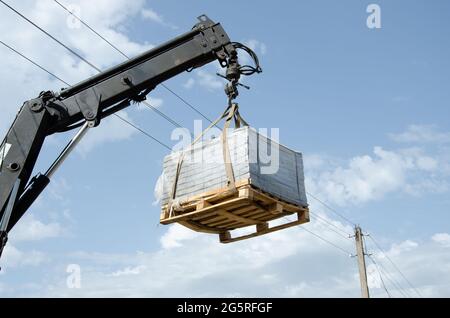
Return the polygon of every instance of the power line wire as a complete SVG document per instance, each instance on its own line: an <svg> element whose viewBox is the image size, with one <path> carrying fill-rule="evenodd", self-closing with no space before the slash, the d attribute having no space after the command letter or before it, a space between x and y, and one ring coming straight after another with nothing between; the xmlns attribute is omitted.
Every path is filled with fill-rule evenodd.
<svg viewBox="0 0 450 318"><path fill-rule="evenodd" d="M324 206L331 211L337 215L342 219L349 223L353 226L356 226L356 224L333 208L329 205L323 201L318 198L314 195L307 191L306 190L307 195L308 195Z"/></svg>
<svg viewBox="0 0 450 318"><path fill-rule="evenodd" d="M158 139L153 136L142 129L124 118L117 114L112 114L118 117L121 120L134 128L139 131L143 134L150 138L154 141L158 143L170 151L172 150L170 147Z"/></svg>
<svg viewBox="0 0 450 318"><path fill-rule="evenodd" d="M19 16L26 21L31 24L45 34L56 42L74 55L76 56L95 69L99 70L98 68L79 54L52 35L42 28L25 16L20 12L2 0L0 0L0 2Z"/></svg>
<svg viewBox="0 0 450 318"><path fill-rule="evenodd" d="M386 279L390 282L390 283L397 291L399 293L404 297L407 298L411 298L409 291L400 284L392 274L392 277L389 271L384 265L382 262L378 262L379 265L381 269L385 274Z"/></svg>
<svg viewBox="0 0 450 318"><path fill-rule="evenodd" d="M68 46L54 36L32 21L20 12L2 0L0 0L1 3L3 4L23 19L35 27L72 54L81 60L100 73L102 70L87 59ZM176 127L181 127L181 125L162 112L158 110L150 104L147 101L141 102L150 109L154 111L163 118Z"/></svg>
<svg viewBox="0 0 450 318"><path fill-rule="evenodd" d="M367 246L365 236L367 236L363 234L362 236L363 246L365 247L366 251L366 252L363 252L365 256L369 257L370 261L371 260L375 267L377 272L378 272L380 280L384 289L390 299L391 297L391 295L388 290L386 286L380 269L377 262L375 260L372 256L372 254L368 253L367 250Z"/></svg>
<svg viewBox="0 0 450 318"><path fill-rule="evenodd" d="M400 274L407 283L416 293L419 297L423 297L420 293L412 284L399 268L393 261L384 251L381 247L371 235L369 235L369 237L375 245L380 251L389 261L393 266Z"/></svg>
<svg viewBox="0 0 450 318"><path fill-rule="evenodd" d="M423 297L420 293L412 284L398 267L392 260L383 250L375 240L372 236L369 236L376 246L383 254L400 274L407 283L416 293L419 297ZM307 194L317 201L323 205L328 209L337 215L344 220L348 222L353 225L357 225L356 224L333 208L329 205L312 194L308 192L306 192ZM399 289L402 290L402 288Z"/></svg>
<svg viewBox="0 0 450 318"><path fill-rule="evenodd" d="M342 235L341 233L337 231L332 227L327 224L327 223L322 220L318 218L314 219L311 220L317 220L315 221L320 223L319 224L327 228L328 230L333 232L341 238L346 241L349 242L349 237L347 236Z"/></svg>
<svg viewBox="0 0 450 318"><path fill-rule="evenodd" d="M60 2L57 0L52 0L56 3L63 9L79 21L92 32L98 36L116 51L128 60L132 59L131 58L110 41L105 37L98 32L86 22L75 14ZM162 83L160 85L181 101L186 105L209 122L212 123L212 120L210 119L194 106L181 96L166 85L167 84Z"/></svg>
<svg viewBox="0 0 450 318"><path fill-rule="evenodd" d="M44 68L23 54L4 42L0 40L0 43L4 46L28 61L48 74L49 75L55 78L61 82L68 86L70 86L69 84L53 73Z"/></svg>
<svg viewBox="0 0 450 318"><path fill-rule="evenodd" d="M163 83L162 82L162 87L169 91L171 93L180 100L186 105L209 122L210 123L214 122L210 119L195 107L189 102L185 100L185 99L175 92L165 84ZM213 126L215 126L218 128L217 124Z"/></svg>
<svg viewBox="0 0 450 318"><path fill-rule="evenodd" d="M403 278L408 284L419 296L419 297L423 297L420 293L412 284L398 267L387 254L383 251L379 245L372 236L369 236L376 246L383 254L400 274ZM346 217L340 213L335 209L326 203L322 200L321 200L314 195L308 192L306 192L308 195L326 207L326 208L334 213L344 220L355 226L356 224ZM398 290L404 295L408 297L403 290L402 286L397 286Z"/></svg>
<svg viewBox="0 0 450 318"><path fill-rule="evenodd" d="M326 239L310 230L309 230L304 227L299 227L302 229L307 232L323 241L333 247L339 250L344 253L348 256L350 256L352 253L334 243ZM290 220L288 217L284 216L283 218L288 221L291 222L293 222L293 220Z"/></svg>
<svg viewBox="0 0 450 318"><path fill-rule="evenodd" d="M332 227L345 234L347 239L352 235L348 233L348 232L341 228L337 226L323 217L322 217L317 213L312 212L314 211L310 211L310 214L315 216L315 217L323 222L327 223L328 224ZM342 235L341 233L340 235Z"/></svg>
<svg viewBox="0 0 450 318"><path fill-rule="evenodd" d="M408 298L410 297L408 293L407 294L405 290L401 285L401 284L397 282L397 281L394 277L390 277L389 271L387 270L386 269L382 263L380 262L379 264L382 269L383 269L385 273L386 279L388 279L391 284L400 294L406 298ZM367 234L362 236L363 242L364 242L364 246L366 246L366 252L367 250L367 244L365 237L370 235L368 235ZM366 256L371 257L372 255L373 254L367 253Z"/></svg>
<svg viewBox="0 0 450 318"><path fill-rule="evenodd" d="M352 254L352 253L337 245L326 239L315 233L310 230L309 230L304 227L299 227L302 229L307 232L323 241L336 248L344 253L348 256Z"/></svg>
<svg viewBox="0 0 450 318"><path fill-rule="evenodd" d="M8 48L13 52L17 54L40 69L53 77L68 86L70 86L70 84L69 84L58 76L53 73L49 71L45 68L22 53L13 48L2 41L0 41L4 46ZM169 150L171 150L171 148L166 144L150 134L121 116L117 114L112 114L132 127L159 144Z"/></svg>
<svg viewBox="0 0 450 318"><path fill-rule="evenodd" d="M104 37L89 25L86 23L79 17L71 11L65 6L63 4L56 0L53 1L57 3L57 4L80 22L91 31L98 36L112 47L117 51L123 56L128 59L130 58L122 52L113 44Z"/></svg>
<svg viewBox="0 0 450 318"><path fill-rule="evenodd" d="M164 113L148 102L147 101L143 101L144 104L156 113L174 126L178 128L182 128L181 124L180 124Z"/></svg>
<svg viewBox="0 0 450 318"><path fill-rule="evenodd" d="M382 275L378 265L370 254L368 254L369 259L370 259L375 266L376 269L379 275L380 280L382 284L383 288L390 299L391 297L391 295L386 286Z"/></svg>
<svg viewBox="0 0 450 318"><path fill-rule="evenodd" d="M392 276L391 275L388 269L386 269L386 268L382 262L379 262L377 263L384 274L389 283L392 285L393 289L399 293L402 296L406 298L410 298L411 297L410 295L404 287Z"/></svg>
<svg viewBox="0 0 450 318"><path fill-rule="evenodd" d="M391 270L387 269L381 260L378 264L385 273L386 278L388 279L392 286L394 286L397 291L406 298L410 298L411 297L410 293L408 289L402 286L402 285L393 274L391 277ZM374 248L374 249L378 249L375 244L371 241Z"/></svg>

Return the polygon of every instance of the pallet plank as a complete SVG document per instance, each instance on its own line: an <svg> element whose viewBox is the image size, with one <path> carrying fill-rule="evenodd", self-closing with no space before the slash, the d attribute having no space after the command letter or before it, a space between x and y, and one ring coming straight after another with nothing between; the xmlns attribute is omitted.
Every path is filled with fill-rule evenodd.
<svg viewBox="0 0 450 318"><path fill-rule="evenodd" d="M234 199L228 200L205 208L199 211L195 211L180 215L171 217L167 219L161 220L162 225L163 224L169 224L180 221L189 219L193 216L197 214L205 214L209 212L212 212L218 209L228 207L226 206L231 206L236 203L239 203L243 201L244 201L248 200L244 198L236 198Z"/></svg>
<svg viewBox="0 0 450 318"><path fill-rule="evenodd" d="M220 237L220 242L223 243L230 243L239 241L259 236L277 231L306 223L307 221L303 216L298 218L298 220L290 222L280 225L272 227L263 228L259 231L257 231L254 233L249 234L233 238L232 239L231 235L228 237Z"/></svg>
<svg viewBox="0 0 450 318"><path fill-rule="evenodd" d="M222 232L216 228L209 227L198 223L193 221L179 221L178 223L197 232L200 232L212 234L219 234Z"/></svg>
<svg viewBox="0 0 450 318"><path fill-rule="evenodd" d="M190 201L185 201L178 205L172 216L169 217L166 206L162 209L161 216L161 223L165 224L178 223L195 231L206 233L218 234L222 243L228 243L235 242L262 235L305 223L309 221L309 211L307 207L297 206L279 199L273 196L254 188L248 180L230 192L230 188L223 188L223 191L207 193ZM295 221L272 227L271 228L268 222L297 213L297 220ZM256 230L254 233L236 237L232 237L231 231L250 226L255 226Z"/></svg>

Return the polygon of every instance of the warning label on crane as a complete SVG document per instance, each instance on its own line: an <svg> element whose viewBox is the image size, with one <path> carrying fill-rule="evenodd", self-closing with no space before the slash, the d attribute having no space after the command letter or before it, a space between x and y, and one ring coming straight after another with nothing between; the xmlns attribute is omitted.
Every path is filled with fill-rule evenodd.
<svg viewBox="0 0 450 318"><path fill-rule="evenodd" d="M11 144L7 143L4 144L6 145L3 145L0 149L0 166L2 165L3 161L4 157L5 158L9 151L11 147Z"/></svg>

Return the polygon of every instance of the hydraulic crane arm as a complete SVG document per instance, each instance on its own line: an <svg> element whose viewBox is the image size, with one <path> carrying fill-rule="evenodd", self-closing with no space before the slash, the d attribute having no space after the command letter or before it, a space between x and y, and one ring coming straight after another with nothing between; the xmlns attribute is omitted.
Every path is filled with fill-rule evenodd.
<svg viewBox="0 0 450 318"><path fill-rule="evenodd" d="M130 105L131 102L141 102L149 92L162 82L182 72L191 70L216 60L227 70L227 78L230 82L226 89L229 95L235 97L237 93L237 87L240 75L249 75L248 66L239 66L236 49L243 49L242 45L232 42L220 24L212 21L204 15L199 17L199 21L192 30L168 42L146 52L141 55L68 88L62 90L58 93L42 92L39 97L25 102L18 113L14 122L0 146L0 256L7 239L7 234L47 186L53 173L88 128L98 126L102 119ZM38 175L29 180L45 138L51 134L67 131L79 127L83 127L46 173ZM257 62L255 67L252 72L261 72Z"/></svg>

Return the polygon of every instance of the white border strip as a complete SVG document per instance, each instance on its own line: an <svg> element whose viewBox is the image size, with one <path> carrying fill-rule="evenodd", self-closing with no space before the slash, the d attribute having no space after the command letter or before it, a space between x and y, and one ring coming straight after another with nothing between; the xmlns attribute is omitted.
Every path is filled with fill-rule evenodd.
<svg viewBox="0 0 450 318"><path fill-rule="evenodd" d="M12 145L8 143L6 143L0 150L0 165L2 164L3 158L5 158L7 155Z"/></svg>

